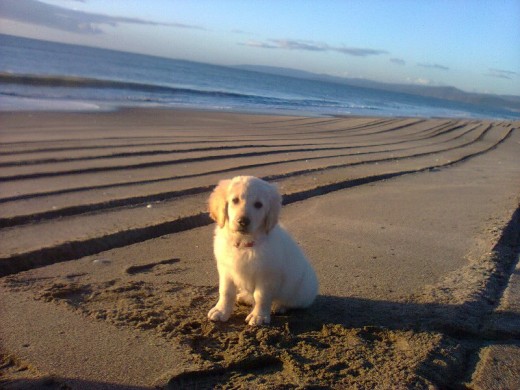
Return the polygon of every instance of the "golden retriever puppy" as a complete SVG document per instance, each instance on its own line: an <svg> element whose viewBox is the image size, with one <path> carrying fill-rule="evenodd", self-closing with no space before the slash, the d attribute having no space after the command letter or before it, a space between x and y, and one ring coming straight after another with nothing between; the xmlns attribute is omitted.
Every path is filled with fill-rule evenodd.
<svg viewBox="0 0 520 390"><path fill-rule="evenodd" d="M253 306L253 309L246 319L249 325L269 324L271 311L280 313L290 308L304 308L312 304L318 292L318 282L314 270L294 240L278 223L278 218L281 207L281 197L276 187L258 178L249 176L241 176L221 181L209 197L209 209L211 218L217 222L214 238L214 250L219 276L219 302L208 312L208 319L215 321L227 321L231 314L236 300Z"/></svg>

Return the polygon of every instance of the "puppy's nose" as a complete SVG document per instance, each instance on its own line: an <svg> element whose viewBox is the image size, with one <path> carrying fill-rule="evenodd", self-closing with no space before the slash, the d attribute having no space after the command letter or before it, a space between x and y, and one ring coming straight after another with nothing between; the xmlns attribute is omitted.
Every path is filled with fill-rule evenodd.
<svg viewBox="0 0 520 390"><path fill-rule="evenodd" d="M244 228L249 226L250 223L250 219L247 217L240 217L237 222L238 222L239 225Z"/></svg>

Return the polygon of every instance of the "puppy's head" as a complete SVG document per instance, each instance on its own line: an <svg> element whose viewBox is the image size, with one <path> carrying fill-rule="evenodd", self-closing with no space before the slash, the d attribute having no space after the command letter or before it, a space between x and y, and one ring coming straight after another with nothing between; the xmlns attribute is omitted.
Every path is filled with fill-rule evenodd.
<svg viewBox="0 0 520 390"><path fill-rule="evenodd" d="M227 226L231 231L242 234L254 235L260 233L268 233L277 224L281 206L281 197L275 186L255 177L247 176L239 176L229 180L225 180L220 182L211 195L209 199L209 209L211 218L216 221L219 227Z"/></svg>

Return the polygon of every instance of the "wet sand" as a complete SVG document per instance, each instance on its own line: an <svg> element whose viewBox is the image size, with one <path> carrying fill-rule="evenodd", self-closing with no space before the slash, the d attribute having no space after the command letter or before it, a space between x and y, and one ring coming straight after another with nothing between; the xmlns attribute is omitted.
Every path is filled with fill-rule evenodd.
<svg viewBox="0 0 520 390"><path fill-rule="evenodd" d="M284 388L321 386L337 388L454 387L465 385L491 389L499 383L488 378L483 360L503 345L518 352L520 311L511 301L519 241L520 137L519 122L405 118L307 118L201 112L133 109L112 113L0 113L0 355L0 383L7 388L39 388L43 383L50 388L145 388L155 386L174 388ZM238 305L229 323L211 323L205 316L217 299L218 280L212 253L212 224L206 213L206 198L218 180L241 174L255 175L277 183L285 198L281 220L310 257L320 279L320 294L312 308L274 316L270 326L254 328L243 323L249 308ZM509 358L507 367L518 368L520 363Z"/></svg>

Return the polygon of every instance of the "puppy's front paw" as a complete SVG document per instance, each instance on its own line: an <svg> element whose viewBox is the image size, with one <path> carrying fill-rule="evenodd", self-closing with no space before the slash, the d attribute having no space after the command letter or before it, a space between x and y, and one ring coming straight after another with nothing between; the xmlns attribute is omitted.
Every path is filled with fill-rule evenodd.
<svg viewBox="0 0 520 390"><path fill-rule="evenodd" d="M254 326L258 326L271 323L270 322L270 314L263 315L256 313L252 312L246 317L246 321L249 325Z"/></svg>
<svg viewBox="0 0 520 390"><path fill-rule="evenodd" d="M214 306L208 313L208 319L212 320L213 321L220 321L224 322L228 320L230 318L231 312L232 311L226 311L222 309L217 306Z"/></svg>

